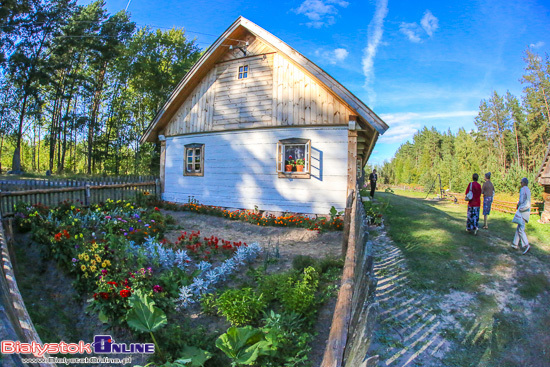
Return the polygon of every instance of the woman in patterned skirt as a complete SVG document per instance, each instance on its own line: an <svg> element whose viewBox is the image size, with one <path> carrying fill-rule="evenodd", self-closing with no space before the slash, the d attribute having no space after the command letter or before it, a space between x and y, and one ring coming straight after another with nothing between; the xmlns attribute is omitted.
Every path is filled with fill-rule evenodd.
<svg viewBox="0 0 550 367"><path fill-rule="evenodd" d="M475 172L472 177L473 181L469 184L466 190L465 195L467 195L469 191L472 191L473 195L471 199L468 201L467 222L467 231L472 232L477 235L480 211L481 199L480 201L481 193L481 185L477 182L480 176Z"/></svg>

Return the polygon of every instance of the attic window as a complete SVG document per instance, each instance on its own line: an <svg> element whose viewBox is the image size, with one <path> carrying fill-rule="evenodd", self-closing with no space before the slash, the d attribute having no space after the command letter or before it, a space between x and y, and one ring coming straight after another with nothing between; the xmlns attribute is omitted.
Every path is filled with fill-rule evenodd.
<svg viewBox="0 0 550 367"><path fill-rule="evenodd" d="M184 157L185 161L184 176L204 176L204 144L186 144L185 147Z"/></svg>
<svg viewBox="0 0 550 367"><path fill-rule="evenodd" d="M307 139L292 138L288 139L280 140L277 145L277 170L279 178L310 178L311 150L311 141Z"/></svg>
<svg viewBox="0 0 550 367"><path fill-rule="evenodd" d="M247 78L248 74L248 65L244 65L239 67L238 79L242 79Z"/></svg>

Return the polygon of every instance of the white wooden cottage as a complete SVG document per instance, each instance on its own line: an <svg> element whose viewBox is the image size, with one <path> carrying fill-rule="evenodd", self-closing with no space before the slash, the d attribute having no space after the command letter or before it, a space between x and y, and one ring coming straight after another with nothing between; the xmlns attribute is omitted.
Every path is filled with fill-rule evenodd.
<svg viewBox="0 0 550 367"><path fill-rule="evenodd" d="M333 205L340 210L345 207L348 189L355 187L358 170L365 166L379 135L389 128L373 111L333 78L298 52L265 30L240 16L212 45L181 81L145 132L141 142L161 142L161 183L163 200L186 203L191 197L203 204L235 208L319 214L326 214Z"/></svg>

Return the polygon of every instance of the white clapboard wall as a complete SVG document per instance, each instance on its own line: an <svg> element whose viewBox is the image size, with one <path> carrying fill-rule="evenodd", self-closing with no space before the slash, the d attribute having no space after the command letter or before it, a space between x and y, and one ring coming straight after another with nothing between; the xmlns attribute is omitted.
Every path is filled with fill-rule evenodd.
<svg viewBox="0 0 550 367"><path fill-rule="evenodd" d="M185 203L191 195L202 204L245 209L252 209L256 206L261 210L319 214L327 214L333 205L340 211L345 208L347 181L348 131L346 127L326 127L311 127L274 128L196 134L184 136L167 137L166 146L166 158L164 200ZM276 169L276 159L277 141L289 138L305 138L311 140L311 179L299 179L279 178ZM205 144L204 177L183 176L184 146L192 143Z"/></svg>

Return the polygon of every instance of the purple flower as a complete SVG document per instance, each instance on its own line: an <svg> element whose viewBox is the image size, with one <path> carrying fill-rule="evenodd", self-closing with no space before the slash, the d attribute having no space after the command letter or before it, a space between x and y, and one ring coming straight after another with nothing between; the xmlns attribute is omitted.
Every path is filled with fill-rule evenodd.
<svg viewBox="0 0 550 367"><path fill-rule="evenodd" d="M111 216L105 216L105 219L111 219Z"/></svg>
<svg viewBox="0 0 550 367"><path fill-rule="evenodd" d="M152 223L155 223L155 220L151 220Z"/></svg>
<svg viewBox="0 0 550 367"><path fill-rule="evenodd" d="M138 221L138 222L142 222L140 218Z"/></svg>
<svg viewBox="0 0 550 367"><path fill-rule="evenodd" d="M129 229L130 232L134 230L133 226L132 228L131 226Z"/></svg>
<svg viewBox="0 0 550 367"><path fill-rule="evenodd" d="M80 246L79 245L75 245L75 249L78 249Z"/></svg>
<svg viewBox="0 0 550 367"><path fill-rule="evenodd" d="M154 285L153 288L154 292L158 293L163 291L162 287L159 285Z"/></svg>
<svg viewBox="0 0 550 367"><path fill-rule="evenodd" d="M102 269L101 272L103 275L106 275L108 271L106 269Z"/></svg>
<svg viewBox="0 0 550 367"><path fill-rule="evenodd" d="M72 258L72 262L75 263L78 261L76 258Z"/></svg>
<svg viewBox="0 0 550 367"><path fill-rule="evenodd" d="M127 236L127 232L124 232L124 236Z"/></svg>
<svg viewBox="0 0 550 367"><path fill-rule="evenodd" d="M139 219L140 218L139 214L135 214L134 217Z"/></svg>

